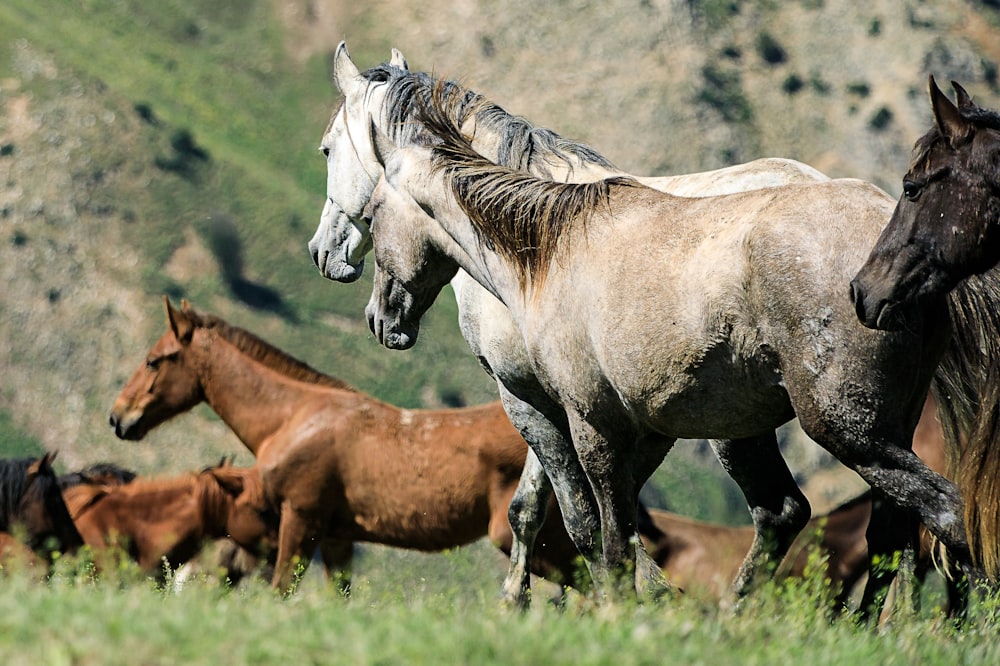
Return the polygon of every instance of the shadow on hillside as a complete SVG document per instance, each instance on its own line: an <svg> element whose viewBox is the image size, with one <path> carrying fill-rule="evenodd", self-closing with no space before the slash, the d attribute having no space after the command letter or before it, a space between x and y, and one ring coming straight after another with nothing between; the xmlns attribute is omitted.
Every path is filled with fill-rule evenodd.
<svg viewBox="0 0 1000 666"><path fill-rule="evenodd" d="M248 307L273 313L293 323L297 321L295 314L278 291L266 285L247 279L244 275L242 245L236 224L228 215L220 214L211 217L204 231L209 249L218 261L223 279L233 296Z"/></svg>

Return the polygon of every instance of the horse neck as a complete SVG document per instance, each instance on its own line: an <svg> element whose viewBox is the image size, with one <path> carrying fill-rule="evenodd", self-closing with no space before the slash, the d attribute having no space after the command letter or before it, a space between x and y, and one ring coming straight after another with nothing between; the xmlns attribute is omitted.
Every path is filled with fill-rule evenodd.
<svg viewBox="0 0 1000 666"><path fill-rule="evenodd" d="M392 180L390 190L412 198L420 207L433 209L435 213L430 222L422 221L414 222L413 226L419 229L419 242L435 246L440 254L447 256L457 263L460 269L507 307L513 316L519 311L521 303L525 302L514 267L485 243L480 241L469 219L462 210L452 193L441 172L426 169L427 162L404 157L403 166ZM407 208L390 197L393 219L408 219ZM411 242L413 237L400 234L391 242Z"/></svg>
<svg viewBox="0 0 1000 666"><path fill-rule="evenodd" d="M305 395L318 389L303 382L293 380L256 361L226 340L213 333L205 333L210 340L203 343L199 369L201 385L206 402L256 457L261 443L285 424L289 415Z"/></svg>

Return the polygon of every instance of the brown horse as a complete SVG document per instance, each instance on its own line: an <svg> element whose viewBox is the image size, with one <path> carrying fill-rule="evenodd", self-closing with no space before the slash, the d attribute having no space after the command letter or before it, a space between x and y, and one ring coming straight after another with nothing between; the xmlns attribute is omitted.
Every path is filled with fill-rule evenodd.
<svg viewBox="0 0 1000 666"><path fill-rule="evenodd" d="M45 453L41 458L0 459L0 554L5 558L22 558L30 564L40 560L51 563L54 552L69 553L83 545L83 541L73 522L61 495L57 477L51 465L56 453Z"/></svg>
<svg viewBox="0 0 1000 666"><path fill-rule="evenodd" d="M255 468L238 468L222 465L196 473L170 478L137 479L125 484L116 485L82 482L64 489L64 498L83 540L101 559L111 548L120 547L145 571L161 573L164 559L172 567L177 567L198 553L206 540L229 536L242 546L253 549L265 547L275 530L263 517L259 507L240 501L244 488L259 488L260 478Z"/></svg>
<svg viewBox="0 0 1000 666"><path fill-rule="evenodd" d="M263 483L261 500L280 514L279 544L273 586L286 590L291 585L294 562L307 563L317 544L330 577L338 576L346 589L354 542L361 541L432 552L469 543L486 536L509 554L511 535L507 512L525 461L527 445L509 421L499 402L474 407L440 410L401 409L378 400L308 366L244 330L183 304L178 311L164 298L169 329L150 350L117 399L109 417L118 437L136 441L159 424L205 400L256 457ZM532 567L536 573L569 582L576 573L576 551L565 534L560 515L554 509L539 535L538 557Z"/></svg>

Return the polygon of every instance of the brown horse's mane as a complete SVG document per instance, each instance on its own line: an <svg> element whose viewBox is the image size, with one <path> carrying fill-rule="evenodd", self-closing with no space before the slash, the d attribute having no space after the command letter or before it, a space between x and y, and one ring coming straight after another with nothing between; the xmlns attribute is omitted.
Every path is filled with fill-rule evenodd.
<svg viewBox="0 0 1000 666"><path fill-rule="evenodd" d="M294 380L327 387L354 391L355 389L345 382L317 370L246 330L231 324L217 316L196 311L190 305L184 311L196 327L214 331L221 337L257 362Z"/></svg>
<svg viewBox="0 0 1000 666"><path fill-rule="evenodd" d="M585 229L590 217L599 206L609 204L612 188L622 186L640 186L632 178L618 177L584 184L558 183L539 179L509 167L497 165L476 152L453 120L455 115L451 108L456 102L444 93L445 87L440 83L433 88L429 99L420 99L419 119L437 141L433 146L434 168L444 171L458 202L485 243L515 265L522 286L543 281L547 268L555 256L559 240L571 227L579 226Z"/></svg>

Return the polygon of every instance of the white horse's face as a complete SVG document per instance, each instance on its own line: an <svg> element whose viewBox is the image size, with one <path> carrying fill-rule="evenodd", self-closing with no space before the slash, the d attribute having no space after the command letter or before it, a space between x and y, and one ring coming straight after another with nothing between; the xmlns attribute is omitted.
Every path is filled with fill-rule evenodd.
<svg viewBox="0 0 1000 666"><path fill-rule="evenodd" d="M382 344L391 349L408 349L416 342L421 318L432 305L440 291L456 274L459 266L440 251L434 239L437 228L415 201L397 190L383 177L379 182L365 211L372 234L375 258L375 269L372 294L366 310L369 327Z"/></svg>
<svg viewBox="0 0 1000 666"><path fill-rule="evenodd" d="M371 140L371 124L381 122L387 83L365 80L351 60L342 42L335 55L334 82L344 97L344 102L323 138L320 148L327 162L327 199L318 228L309 244L310 254L323 275L332 280L350 282L359 278L363 270L365 256L371 249L370 232L362 214L383 170L375 155ZM401 55L394 51L392 64L406 66Z"/></svg>

